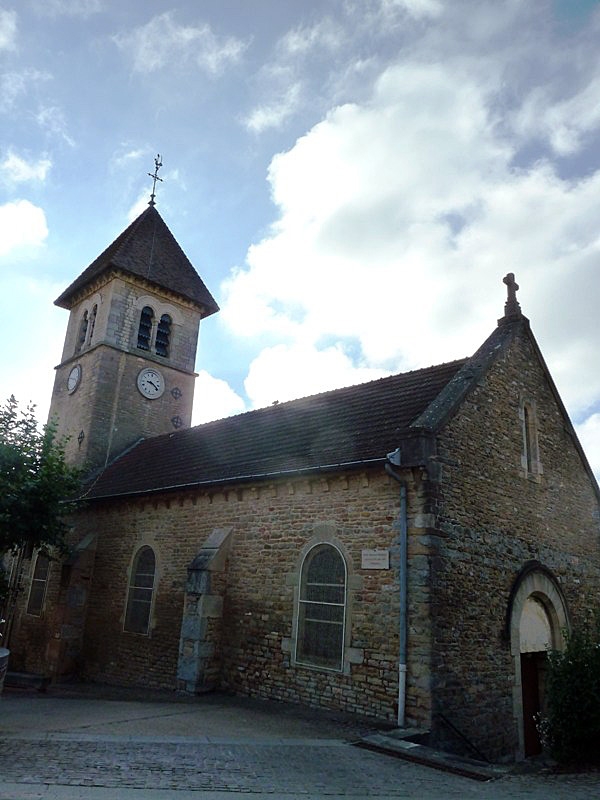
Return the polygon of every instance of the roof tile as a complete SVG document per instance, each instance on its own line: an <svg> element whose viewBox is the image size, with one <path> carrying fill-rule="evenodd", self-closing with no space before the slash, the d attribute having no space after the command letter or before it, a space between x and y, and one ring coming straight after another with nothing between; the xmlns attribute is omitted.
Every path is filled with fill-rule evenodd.
<svg viewBox="0 0 600 800"><path fill-rule="evenodd" d="M405 373L264 408L143 441L118 459L99 476L87 494L91 498L158 491L170 488L263 477L269 475L337 466L380 459L398 446L413 422L439 394L465 362L461 360L450 363Z"/></svg>
<svg viewBox="0 0 600 800"><path fill-rule="evenodd" d="M204 317L218 311L218 305L154 206L149 206L140 216L129 225L55 301L56 305L66 308L72 307L78 294L86 285L112 269L117 269L148 281L176 293L202 307Z"/></svg>

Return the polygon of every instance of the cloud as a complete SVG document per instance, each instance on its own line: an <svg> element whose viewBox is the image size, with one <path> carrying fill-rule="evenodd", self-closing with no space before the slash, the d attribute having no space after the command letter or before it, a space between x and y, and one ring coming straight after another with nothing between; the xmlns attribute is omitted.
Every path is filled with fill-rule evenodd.
<svg viewBox="0 0 600 800"><path fill-rule="evenodd" d="M338 388L382 377L386 374L383 370L357 367L339 344L321 349L317 348L305 343L298 342L292 345L281 344L265 348L251 364L244 386L253 407L257 408L299 397L312 395L333 388Z"/></svg>
<svg viewBox="0 0 600 800"><path fill-rule="evenodd" d="M0 176L5 182L15 184L28 182L45 181L47 175L53 163L47 157L41 158L36 161L27 161L10 150L6 156L3 162L0 163Z"/></svg>
<svg viewBox="0 0 600 800"><path fill-rule="evenodd" d="M151 165L150 155L153 151L148 147L131 147L127 145L123 145L120 149L121 150L112 157L110 165L111 169L119 169L124 166L126 166L132 162L136 162L143 158L148 159L148 164Z"/></svg>
<svg viewBox="0 0 600 800"><path fill-rule="evenodd" d="M75 142L68 132L68 127L63 113L61 109L57 107L42 107L38 112L36 116L36 120L39 126L47 132L62 140L71 147L75 147Z"/></svg>
<svg viewBox="0 0 600 800"><path fill-rule="evenodd" d="M270 100L268 104L256 107L246 118L245 122L246 128L255 133L261 133L268 129L281 128L288 119L297 111L302 91L301 83L294 83L283 88L279 96Z"/></svg>
<svg viewBox="0 0 600 800"><path fill-rule="evenodd" d="M0 51L5 50L16 50L17 16L16 12L2 9L0 7Z"/></svg>
<svg viewBox="0 0 600 800"><path fill-rule="evenodd" d="M221 74L228 66L239 62L248 44L233 37L217 37L207 23L194 26L179 25L173 18L173 12L168 11L153 18L146 24L129 33L116 35L113 39L120 49L133 55L133 66L135 71L147 73L161 69L167 66L178 66L185 62L193 62L204 72L214 76Z"/></svg>
<svg viewBox="0 0 600 800"><path fill-rule="evenodd" d="M10 71L0 74L0 111L6 112L12 110L17 100L27 93L32 85L38 84L46 81L50 78L49 74L38 70L28 69L20 72Z"/></svg>
<svg viewBox="0 0 600 800"><path fill-rule="evenodd" d="M254 133L261 133L269 129L279 129L302 108L307 99L307 89L306 84L310 77L310 71L315 72L315 62L327 64L324 70L319 70L318 81L322 81L324 76L331 68L329 61L332 55L339 52L348 40L348 34L342 25L328 16L310 26L302 25L291 29L275 43L273 59L265 64L254 78L254 83L261 98L243 120L245 127Z"/></svg>
<svg viewBox="0 0 600 800"><path fill-rule="evenodd" d="M42 423L46 423L54 379L54 371L48 368L48 364L56 364L63 347L65 327L65 312L53 306L53 301L64 287L49 283L42 279L34 279L26 276L20 271L0 271L0 293L5 297L26 296L29 318L35 322L24 326L22 303L6 303L3 308L3 331L19 330L19 340L20 352L28 355L10 362L10 368L0 372L0 403L4 402L12 393L24 408L31 400L36 406L36 419ZM0 230L2 225L0 214Z"/></svg>
<svg viewBox="0 0 600 800"><path fill-rule="evenodd" d="M370 104L341 106L297 142L291 151L274 157L269 172L273 198L281 213L271 235L249 249L247 269L237 273L225 287L227 302L222 316L239 332L317 339L324 335L359 336L365 357L380 367L404 350L403 362L412 366L423 354L422 338L399 347L398 337L386 335L386 330L397 324L400 307L404 326L422 320L418 304L405 304L409 292L423 293L438 276L441 257L447 255L454 261L448 224L443 217L452 211L457 215L475 215L483 187L511 159L511 149L493 138L486 113L485 99L468 77L436 66L393 67L382 75Z"/></svg>
<svg viewBox="0 0 600 800"><path fill-rule="evenodd" d="M0 257L7 255L24 248L38 247L43 244L48 234L48 230L44 211L27 200L22 199L0 205Z"/></svg>
<svg viewBox="0 0 600 800"><path fill-rule="evenodd" d="M280 58L293 59L306 56L314 51L336 51L341 47L346 38L346 33L340 24L329 17L325 17L311 26L299 26L289 31L277 42L276 47Z"/></svg>
<svg viewBox="0 0 600 800"><path fill-rule="evenodd" d="M249 371L245 388L254 405L278 399L277 386L284 385L287 397L312 390L311 369L302 365L328 363L339 343L352 339L356 345L346 355L343 380L349 383L353 368L360 376L364 368L400 371L470 355L492 330L503 311L505 292L501 277L514 271L521 286L519 295L566 404L576 419L600 396L600 372L589 367L597 362L600 240L596 219L600 196L600 171L594 166L583 174L568 171L539 148L540 136L547 134L551 108L561 108L561 125L572 124L572 142L583 132L599 135L600 116L584 107L590 90L583 88L575 101L552 68L507 92L506 71L539 58L554 42L521 39L517 16L513 17L516 49L510 50L511 26L494 19L479 20L480 36L489 43L466 55L450 44L437 62L427 55L433 36L428 33L421 49L418 41L382 70L370 93L334 108L290 148L272 159L268 176L278 214L268 234L249 248L245 266L235 271L222 287L222 319L235 334L254 340L258 348L275 337L282 345L259 352ZM528 104L538 103L538 126L514 124ZM318 390L340 384L332 367L319 372ZM587 85L593 87L600 78L598 64ZM302 367L294 381L295 363Z"/></svg>
<svg viewBox="0 0 600 800"><path fill-rule="evenodd" d="M381 11L385 17L392 17L399 13L407 14L416 18L435 18L441 15L443 11L443 4L438 0L381 0Z"/></svg>
<svg viewBox="0 0 600 800"><path fill-rule="evenodd" d="M38 0L33 6L38 14L46 16L65 16L86 18L105 10L105 4L104 0Z"/></svg>
<svg viewBox="0 0 600 800"><path fill-rule="evenodd" d="M242 398L234 392L226 381L215 378L206 371L202 369L196 378L192 425L197 425L204 422L222 418L245 411L245 404Z"/></svg>
<svg viewBox="0 0 600 800"><path fill-rule="evenodd" d="M590 463L595 470L596 477L600 482L600 413L593 414L581 424L576 426L577 434L579 438Z"/></svg>

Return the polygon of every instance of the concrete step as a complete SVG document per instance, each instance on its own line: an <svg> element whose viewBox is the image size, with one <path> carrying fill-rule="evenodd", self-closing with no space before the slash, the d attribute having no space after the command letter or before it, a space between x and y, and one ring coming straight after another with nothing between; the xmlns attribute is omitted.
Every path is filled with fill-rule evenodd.
<svg viewBox="0 0 600 800"><path fill-rule="evenodd" d="M370 734L355 742L356 746L384 753L437 769L481 781L493 780L501 777L509 772L508 768L490 764L436 750L411 740L426 735L426 730L415 733L415 729L399 729L395 731L383 733Z"/></svg>

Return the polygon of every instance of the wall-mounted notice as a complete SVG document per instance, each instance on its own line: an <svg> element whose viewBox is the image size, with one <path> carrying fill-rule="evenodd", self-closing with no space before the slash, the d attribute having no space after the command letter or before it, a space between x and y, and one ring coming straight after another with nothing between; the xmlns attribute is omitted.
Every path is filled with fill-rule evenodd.
<svg viewBox="0 0 600 800"><path fill-rule="evenodd" d="M363 549L362 554L361 565L362 569L389 569L389 550L385 549Z"/></svg>

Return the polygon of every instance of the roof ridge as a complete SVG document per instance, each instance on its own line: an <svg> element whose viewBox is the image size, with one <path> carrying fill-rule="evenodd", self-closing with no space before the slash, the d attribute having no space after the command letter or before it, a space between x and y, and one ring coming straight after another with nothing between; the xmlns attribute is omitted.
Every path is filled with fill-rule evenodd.
<svg viewBox="0 0 600 800"><path fill-rule="evenodd" d="M226 419L239 418L248 415L268 411L304 401L313 400L335 394L354 390L397 378L440 369L446 367L450 368L455 365L463 365L469 360L468 356L450 361L400 372L396 372L366 381L346 385L282 401L273 401L271 404L250 409L195 425L185 430L190 430L222 421ZM182 431L166 434L172 436L176 433L184 433Z"/></svg>

